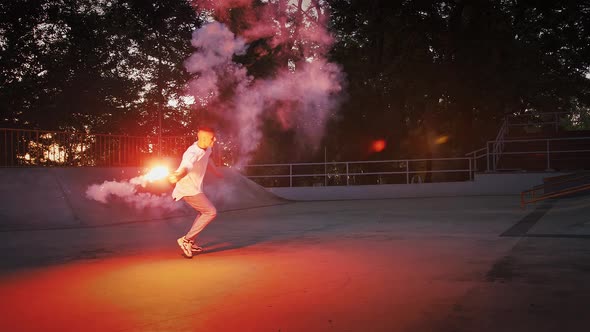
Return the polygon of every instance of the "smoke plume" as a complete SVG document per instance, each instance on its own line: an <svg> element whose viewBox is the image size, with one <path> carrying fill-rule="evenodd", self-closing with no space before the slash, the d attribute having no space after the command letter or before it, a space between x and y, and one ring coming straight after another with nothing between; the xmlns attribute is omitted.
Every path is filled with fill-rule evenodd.
<svg viewBox="0 0 590 332"><path fill-rule="evenodd" d="M188 85L188 92L195 97L196 103L201 107L214 111L217 117L223 119L224 127L229 127L234 139L239 146L239 164L246 164L262 138L261 123L269 118L280 124L283 130L293 130L301 141L310 142L314 149L323 136L326 124L335 111L344 80L341 69L338 65L327 60L327 54L334 40L326 28L327 16L325 6L321 6L319 0L313 0L304 8L304 1L294 2L286 0L280 0L254 4L254 0L197 0L198 10L206 10L218 21L210 22L194 32L192 36L192 44L197 50L185 61L185 68L194 76ZM274 56L279 64L272 73L254 78L244 66L234 60L235 56L244 55L250 47L258 47L247 53L262 57ZM239 22L235 23L236 15L230 17L228 12L238 7L240 11ZM267 48L252 46L261 40L265 40ZM223 22L231 22L234 32Z"/></svg>
<svg viewBox="0 0 590 332"><path fill-rule="evenodd" d="M88 187L86 194L87 198L103 203L107 203L110 199L117 198L121 199L138 210L142 210L148 208L155 208L164 211L173 211L181 208L181 204L176 204L171 198L169 193L158 195L142 192L138 192L138 187L146 187L149 181L142 175L131 179L127 181L105 181L101 184L94 184Z"/></svg>

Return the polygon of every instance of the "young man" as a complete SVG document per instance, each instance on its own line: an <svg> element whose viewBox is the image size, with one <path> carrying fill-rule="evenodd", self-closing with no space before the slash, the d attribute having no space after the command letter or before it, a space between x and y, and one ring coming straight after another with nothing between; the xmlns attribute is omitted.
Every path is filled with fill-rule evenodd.
<svg viewBox="0 0 590 332"><path fill-rule="evenodd" d="M180 165L176 171L169 177L169 181L175 185L172 195L175 200L183 199L187 203L199 213L195 219L192 226L187 234L177 240L178 244L186 258L192 258L194 252L200 252L204 250L195 243L195 239L200 232L215 218L217 213L216 209L203 192L203 179L207 169L212 170L216 176L221 177L221 173L216 169L210 157L215 139L215 133L213 129L208 127L201 127L197 134L197 141L188 148L184 153Z"/></svg>

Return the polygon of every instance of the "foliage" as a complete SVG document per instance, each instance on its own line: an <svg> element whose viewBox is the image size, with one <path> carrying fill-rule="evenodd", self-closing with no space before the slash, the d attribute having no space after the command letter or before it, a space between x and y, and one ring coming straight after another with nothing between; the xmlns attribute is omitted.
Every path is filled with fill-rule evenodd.
<svg viewBox="0 0 590 332"><path fill-rule="evenodd" d="M17 0L1 3L0 8L0 106L2 126L7 127L55 129L73 129L92 132L154 133L160 108L170 129L182 123L188 107L180 102L174 113L166 101L182 96L183 84L188 78L181 64L191 52L190 34L201 22L192 7L184 0L158 0L150 1L128 0Z"/></svg>
<svg viewBox="0 0 590 332"><path fill-rule="evenodd" d="M332 27L338 41L332 55L343 65L349 77L349 100L342 110L341 121L332 125L332 132L327 136L326 145L336 147L346 146L336 157L347 159L367 152L366 146L371 139L384 138L391 144L379 155L367 156L375 158L443 154L466 152L479 147L496 134L501 120L505 115L537 111L573 111L587 108L589 93L587 75L590 56L589 5L584 2L558 1L549 2L472 0L437 1L333 0L331 4L333 20ZM442 135L450 137L448 144L439 145L431 143Z"/></svg>
<svg viewBox="0 0 590 332"><path fill-rule="evenodd" d="M549 111L564 111L572 113L569 124L573 128L587 128L590 99L588 72L590 64L590 6L586 1L474 0L435 1L417 0L402 1L380 0L313 0L312 4L323 4L330 13L329 27L336 40L329 59L342 65L348 81L342 105L331 123L322 142L329 160L388 159L461 154L480 147L497 132L500 122L505 115ZM74 129L86 132L156 134L161 119L164 135L190 133L192 124L199 122L200 111L182 98L189 77L182 63L191 55L190 33L212 15L236 32L249 28L241 23L243 17L265 18L261 8L277 12L301 6L302 1L258 0L235 2L252 4L251 8L237 8L215 13L183 0L15 0L0 2L0 127L37 128L56 130ZM250 41L248 53L236 59L255 77L270 77L277 70L303 58L304 45L292 44L270 45L268 37ZM266 143L260 146L259 159L282 161L293 156L288 146L297 141L292 132L281 132L274 123L265 123ZM288 33L296 33L306 12L292 9L278 24ZM388 144L382 152L369 151L370 143L383 138ZM300 161L323 160L324 148L317 155L297 155Z"/></svg>

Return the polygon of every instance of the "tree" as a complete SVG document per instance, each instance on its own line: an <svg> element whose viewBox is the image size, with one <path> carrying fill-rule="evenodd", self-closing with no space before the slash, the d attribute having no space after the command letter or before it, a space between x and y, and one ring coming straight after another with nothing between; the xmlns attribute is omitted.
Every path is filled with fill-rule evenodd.
<svg viewBox="0 0 590 332"><path fill-rule="evenodd" d="M167 128L182 127L189 106L182 102L184 83L189 78L181 65L190 52L190 33L201 23L199 18L188 2L181 0L127 1L123 0L103 1L81 0L20 0L1 4L0 10L0 62L0 109L4 126L28 127L48 129L72 129L106 133L156 133L159 109ZM167 102L172 99L178 101L173 109Z"/></svg>
<svg viewBox="0 0 590 332"><path fill-rule="evenodd" d="M341 121L331 125L332 146L347 146L348 152L340 154L345 158L378 158L431 156L438 153L459 155L479 147L487 140L495 136L501 121L506 114L540 111L583 109L588 105L588 54L590 50L588 24L589 5L582 2L559 1L541 4L533 1L506 1L472 0L442 1L384 1L336 0L330 2L332 11L332 28L338 40L333 57L343 65L349 78L349 101L342 111ZM367 155L367 142L377 137L386 138L390 145L379 155ZM449 143L442 145L431 144L432 139L442 134L449 136Z"/></svg>

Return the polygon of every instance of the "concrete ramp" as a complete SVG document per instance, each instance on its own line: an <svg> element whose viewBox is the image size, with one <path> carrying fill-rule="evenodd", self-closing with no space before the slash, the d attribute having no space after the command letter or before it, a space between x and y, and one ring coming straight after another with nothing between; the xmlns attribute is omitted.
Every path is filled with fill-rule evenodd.
<svg viewBox="0 0 590 332"><path fill-rule="evenodd" d="M119 198L109 198L106 204L87 198L86 191L90 185L101 184L105 181L127 181L142 174L145 170L141 168L130 168L48 168L4 169L0 170L0 231L26 229L42 229L84 227L94 227L153 220L164 220L180 217L195 217L195 212L183 202L173 202L170 195L173 187L165 181L148 185L146 188L139 188L139 193L162 196L161 201L166 202L167 209L148 207L138 208ZM218 179L209 173L205 179L205 191L220 212L232 210L279 204L284 201L241 175L235 170L220 167L223 177Z"/></svg>
<svg viewBox="0 0 590 332"><path fill-rule="evenodd" d="M543 210L544 213L535 222L530 222L529 227L525 233L521 234L523 236L549 238L569 238L590 239L590 222L587 215L590 211L590 202L587 195L578 194L540 202L529 208L531 215L538 211Z"/></svg>
<svg viewBox="0 0 590 332"><path fill-rule="evenodd" d="M2 230L7 229L41 227L45 225L64 226L72 226L79 223L66 198L68 196L64 190L56 170L52 169L4 169L0 170L0 180L2 184L0 188L0 226Z"/></svg>
<svg viewBox="0 0 590 332"><path fill-rule="evenodd" d="M226 211L249 208L273 205L279 204L287 202L285 198L280 198L263 187L248 179L234 169L226 168L218 168L222 174L222 178L218 178L210 172L207 173L204 182L204 191L219 211Z"/></svg>

